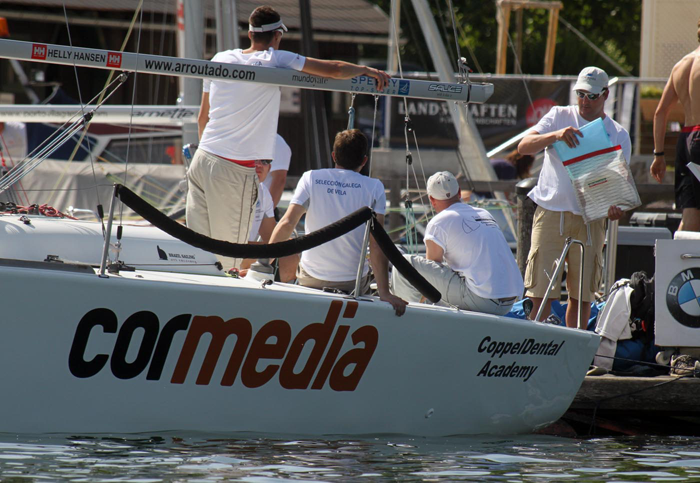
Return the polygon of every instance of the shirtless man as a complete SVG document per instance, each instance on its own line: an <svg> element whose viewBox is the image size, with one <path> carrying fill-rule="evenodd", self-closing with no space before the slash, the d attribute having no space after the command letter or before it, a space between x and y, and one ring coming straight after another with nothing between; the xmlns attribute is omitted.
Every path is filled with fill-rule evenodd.
<svg viewBox="0 0 700 483"><path fill-rule="evenodd" d="M685 116L685 126L679 135L675 165L675 185L676 207L682 210L682 219L678 231L700 231L700 182L687 168L688 161L700 164L700 46L693 51L686 55L674 66L654 116L653 126L654 142L654 160L650 168L651 176L661 184L666 170L666 162L663 154L668 114L675 103L679 101L683 107ZM698 40L700 43L700 19L698 25Z"/></svg>

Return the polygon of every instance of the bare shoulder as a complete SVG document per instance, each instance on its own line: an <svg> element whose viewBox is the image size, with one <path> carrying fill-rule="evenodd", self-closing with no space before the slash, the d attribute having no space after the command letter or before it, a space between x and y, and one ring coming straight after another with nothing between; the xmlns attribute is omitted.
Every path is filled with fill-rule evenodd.
<svg viewBox="0 0 700 483"><path fill-rule="evenodd" d="M698 52L694 51L687 54L676 63L673 68L672 73L678 71L683 71L689 69L692 65L697 58L698 60Z"/></svg>

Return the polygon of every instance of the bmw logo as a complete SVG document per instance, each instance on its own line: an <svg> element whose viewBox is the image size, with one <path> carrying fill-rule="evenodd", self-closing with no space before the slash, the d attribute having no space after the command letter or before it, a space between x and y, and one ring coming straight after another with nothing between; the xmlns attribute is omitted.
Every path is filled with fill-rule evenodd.
<svg viewBox="0 0 700 483"><path fill-rule="evenodd" d="M690 268L679 273L673 278L668 287L666 295L666 299L667 307L672 316L680 323L685 326L693 328L700 328L700 268Z"/></svg>

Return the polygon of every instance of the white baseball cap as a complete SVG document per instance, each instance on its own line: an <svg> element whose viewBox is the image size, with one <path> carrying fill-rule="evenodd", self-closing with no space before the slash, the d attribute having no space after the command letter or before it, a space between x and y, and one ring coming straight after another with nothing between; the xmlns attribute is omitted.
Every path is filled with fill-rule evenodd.
<svg viewBox="0 0 700 483"><path fill-rule="evenodd" d="M609 78L605 71L596 67L585 67L580 73L573 90L584 90L594 94L600 94L604 89L608 88Z"/></svg>
<svg viewBox="0 0 700 483"><path fill-rule="evenodd" d="M433 198L437 200L446 200L456 196L459 190L459 185L454 175L448 171L434 173L427 181L427 193Z"/></svg>

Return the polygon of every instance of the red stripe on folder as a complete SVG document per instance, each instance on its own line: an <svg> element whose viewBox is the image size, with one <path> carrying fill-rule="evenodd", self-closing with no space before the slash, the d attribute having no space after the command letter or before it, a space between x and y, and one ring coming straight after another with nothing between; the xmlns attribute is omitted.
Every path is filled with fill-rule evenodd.
<svg viewBox="0 0 700 483"><path fill-rule="evenodd" d="M565 167L566 166L600 155L613 152L621 149L621 145L617 145L612 147L592 152L569 160L563 163Z"/></svg>

